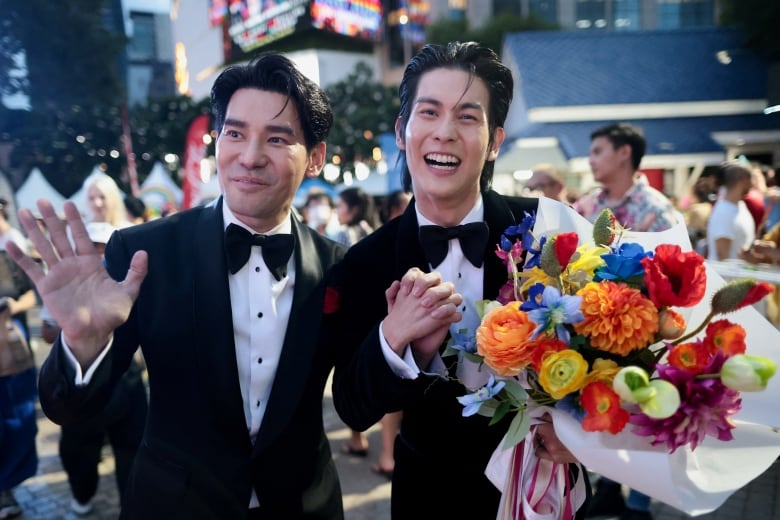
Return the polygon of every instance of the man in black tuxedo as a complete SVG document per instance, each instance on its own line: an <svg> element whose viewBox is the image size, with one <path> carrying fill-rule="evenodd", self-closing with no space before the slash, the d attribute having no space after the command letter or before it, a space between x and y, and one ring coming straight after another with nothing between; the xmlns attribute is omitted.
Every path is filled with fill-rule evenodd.
<svg viewBox="0 0 780 520"><path fill-rule="evenodd" d="M399 90L400 112L395 128L406 188L415 196L405 212L352 247L335 270L330 284L339 295L339 310L326 317L326 334L351 351L351 359L335 368L334 401L341 417L353 429L364 430L389 412L403 410L402 428L396 440L391 507L393 518L496 518L500 494L484 474L488 460L506 432L509 421L488 427L489 418L478 416L464 418L456 397L469 393L456 378L475 381L485 374L474 371L455 374L455 358L440 357L449 329L474 328L480 323L474 303L484 298L494 299L507 279L506 265L494 254L501 233L536 208L536 199L505 197L490 190L494 163L504 138L503 126L512 96L512 75L492 51L472 42L425 46L408 64ZM554 434L551 424L540 426L538 455L562 463L576 462ZM446 235L437 252L424 248L423 234L429 225L476 228L469 240ZM451 287L462 300L428 301L430 287ZM440 376L449 371L450 379Z"/></svg>
<svg viewBox="0 0 780 520"><path fill-rule="evenodd" d="M39 231L29 210L18 216L49 269L45 272L15 247L11 252L15 261L32 277L47 307L63 330L41 370L40 395L44 411L56 424L74 424L102 409L139 344L147 364L150 390L149 417L123 501L122 518L292 519L303 518L342 519L343 515L340 486L323 425L322 394L336 354L317 338L323 309L325 272L343 256L343 248L325 239L291 216L292 199L304 176L317 176L326 158L325 140L333 120L326 94L279 54L264 54L247 65L230 66L216 79L211 95L217 133L216 160L222 195L215 203L115 232L105 250L105 268L88 237L75 205L67 204L64 212L76 246L71 248L65 227L45 200L38 204L50 233L50 241Z"/></svg>

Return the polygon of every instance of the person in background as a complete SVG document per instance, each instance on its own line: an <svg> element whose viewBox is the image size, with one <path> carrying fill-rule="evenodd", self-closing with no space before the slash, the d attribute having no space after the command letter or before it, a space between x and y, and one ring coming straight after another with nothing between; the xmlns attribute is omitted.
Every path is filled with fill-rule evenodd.
<svg viewBox="0 0 780 520"><path fill-rule="evenodd" d="M379 227L381 223L373 197L358 187L351 187L341 191L336 199L335 209L340 227L336 237L336 241L348 247L356 243Z"/></svg>
<svg viewBox="0 0 780 520"><path fill-rule="evenodd" d="M36 417L37 388L36 383L36 367L32 366L19 373L0 376L0 519L14 518L23 512L13 494L13 489L37 472L38 460L36 445L37 426ZM0 248L0 297L9 310L12 318L20 329L30 348L30 335L27 320L27 312L35 306L37 300L31 280L7 255L6 248L13 243L19 250L30 251L22 234L9 224L5 200L0 199L0 229L2 244Z"/></svg>
<svg viewBox="0 0 780 520"><path fill-rule="evenodd" d="M742 199L749 211L755 223L755 231L757 235L764 224L766 216L766 205L765 198L767 191L766 179L762 170L758 164L754 162L749 162L745 159L741 157L740 161L744 163L750 170L751 178L751 186L748 192Z"/></svg>
<svg viewBox="0 0 780 520"><path fill-rule="evenodd" d="M116 228L122 228L130 225L121 192L113 178L106 174L100 174L93 177L87 185L87 200L88 214L87 221L96 222L106 222Z"/></svg>
<svg viewBox="0 0 780 520"><path fill-rule="evenodd" d="M222 194L215 203L115 231L107 245L103 262L93 246L75 205L65 202L66 223L60 221L46 200L38 204L51 238L44 236L29 210L20 210L20 223L45 260L48 272L11 244L8 253L36 282L41 298L62 329L40 371L40 402L44 413L58 425L75 425L102 411L140 345L148 369L149 409L143 440L136 456L123 499L122 518L275 519L343 519L340 483L323 425L323 391L342 347L320 341L319 330L325 304L325 273L343 256L344 247L324 238L291 215L292 201L304 177L317 177L326 159L326 139L334 119L326 94L281 53L261 53L248 63L229 66L216 79L210 93L215 120L217 173ZM70 228L76 247L66 237Z"/></svg>
<svg viewBox="0 0 780 520"><path fill-rule="evenodd" d="M646 140L640 128L624 123L619 123L598 128L592 132L589 159L594 178L602 186L577 200L572 206L592 223L603 209L608 208L612 210L617 220L623 227L642 232L659 231L671 228L676 222L676 210L674 204L660 192L650 186L645 176L637 172L646 149ZM620 483L602 476L596 482L596 490L586 514L586 518L617 514L621 520L652 520L650 497L633 489L629 490L627 498L623 497Z"/></svg>
<svg viewBox="0 0 780 520"><path fill-rule="evenodd" d="M594 178L601 186L581 196L573 205L574 209L592 222L604 208L610 208L621 225L634 231L659 231L671 228L675 223L676 209L670 200L659 191L650 186L645 176L637 171L646 150L646 140L640 128L624 123L619 123L601 127L593 131L590 136L591 142L589 157L589 162Z"/></svg>
<svg viewBox="0 0 780 520"><path fill-rule="evenodd" d="M105 438L110 441L115 463L115 474L119 496L122 497L126 488L134 458L141 441L148 408L146 390L142 377L144 369L141 358L136 355L117 385L109 402L100 414L86 421L71 425L62 426L59 447L59 455L72 492L71 510L79 516L88 515L93 509L92 501L97 491L99 480L98 466ZM86 224L86 230L89 238L101 256L109 239L115 228L106 222L91 222ZM44 305L40 314L42 339L50 344L55 342L61 329Z"/></svg>
<svg viewBox="0 0 780 520"><path fill-rule="evenodd" d="M370 467L371 471L392 481L395 464L394 447L400 428L403 416L402 410L385 414L380 421L381 449L376 461ZM397 190L390 193L384 200L382 208L383 224L387 223L403 214L411 200L411 194L403 190Z"/></svg>
<svg viewBox="0 0 780 520"><path fill-rule="evenodd" d="M307 196L302 212L304 218L304 222L323 236L332 237L334 233L333 230L334 214L333 210L334 206L332 199L326 192L317 190L311 190Z"/></svg>
<svg viewBox="0 0 780 520"><path fill-rule="evenodd" d="M395 190L386 196L383 201L380 213L383 224L386 223L395 218L403 214L411 199L411 194L402 190Z"/></svg>
<svg viewBox="0 0 780 520"><path fill-rule="evenodd" d="M390 412L403 411L403 418L394 449L395 463L392 479L391 514L393 518L496 518L501 494L484 474L488 460L506 432L509 420L490 426L488 417L464 417L457 397L468 393L461 377L444 375L457 358L442 359L439 353L451 329L474 328L478 324L477 301L495 297L507 278L506 267L494 253L500 234L537 208L537 199L505 197L490 189L494 163L505 136L503 127L513 90L512 74L492 50L471 42L424 46L408 63L399 88L400 112L394 129L400 154L405 188L415 194L405 212L350 248L335 269L330 284L338 309L326 316L324 333L327 340L340 345L349 362L335 365L333 391L334 405L344 421L354 429L365 430ZM468 224L475 229L473 255L466 257L458 239L446 240L443 260L424 249L430 243L419 238L426 225L451 226ZM556 436L551 423L541 424L537 455L561 463L576 462ZM572 471L585 471L574 465Z"/></svg>
<svg viewBox="0 0 780 520"><path fill-rule="evenodd" d="M554 165L547 163L536 164L532 170L532 175L525 184L524 189L527 196L542 196L568 204L568 193L560 173Z"/></svg>
<svg viewBox="0 0 780 520"><path fill-rule="evenodd" d="M737 160L732 160L721 164L716 173L716 182L720 190L720 195L713 207L707 226L707 239L708 259L720 261L740 257L742 251L749 249L755 238L755 222L743 199L750 189L752 184L750 167Z"/></svg>
<svg viewBox="0 0 780 520"><path fill-rule="evenodd" d="M381 223L375 205L373 197L357 187L343 189L338 195L335 205L335 211L340 226L335 236L336 241L348 247L353 245L375 230ZM359 457L366 457L368 453L368 441L364 433L351 429L350 438L342 447L342 453Z"/></svg>
<svg viewBox="0 0 780 520"><path fill-rule="evenodd" d="M148 220L147 209L146 205L143 200L132 195L127 195L123 202L125 207L127 220L132 224L139 224Z"/></svg>

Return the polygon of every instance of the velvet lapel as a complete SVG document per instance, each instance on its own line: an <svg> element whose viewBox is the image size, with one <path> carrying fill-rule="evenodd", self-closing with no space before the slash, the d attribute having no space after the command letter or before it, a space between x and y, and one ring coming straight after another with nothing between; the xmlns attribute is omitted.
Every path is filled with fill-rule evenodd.
<svg viewBox="0 0 780 520"><path fill-rule="evenodd" d="M503 197L491 190L483 194L484 214L484 219L489 228L489 238L484 257L483 297L487 299L495 299L500 289L508 279L507 271L503 261L496 256L495 251L501 235L509 226L517 224L522 215L516 217Z"/></svg>
<svg viewBox="0 0 780 520"><path fill-rule="evenodd" d="M288 323L278 368L274 380L267 407L254 450L255 455L271 443L273 439L285 430L293 412L298 408L298 403L308 383L317 349L323 299L314 293L324 276L321 260L312 238L313 231L293 218L292 226L296 239L294 254L295 262L295 286L290 318Z"/></svg>
<svg viewBox="0 0 780 520"><path fill-rule="evenodd" d="M238 377L227 269L224 252L224 227L222 215L222 197L216 204L202 210L195 229L190 230L194 238L195 281L194 316L193 326L197 329L194 335L200 373L203 378L205 391L202 396L211 403L206 412L213 414L213 427L223 430L228 437L238 444L243 443L250 447L243 407L243 402Z"/></svg>
<svg viewBox="0 0 780 520"><path fill-rule="evenodd" d="M413 199L400 219L395 251L396 255L396 261L395 265L397 266L396 279L400 279L411 267L416 267L425 272L430 272L429 264L419 242L419 227L416 214L415 202Z"/></svg>

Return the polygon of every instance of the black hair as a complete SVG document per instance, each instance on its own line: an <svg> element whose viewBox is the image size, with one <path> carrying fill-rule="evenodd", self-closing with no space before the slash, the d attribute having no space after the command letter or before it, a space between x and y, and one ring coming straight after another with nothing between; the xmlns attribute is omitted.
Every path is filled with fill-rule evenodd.
<svg viewBox="0 0 780 520"><path fill-rule="evenodd" d="M229 101L237 90L244 88L252 88L281 94L287 96L288 101L292 101L298 113L303 131L306 147L309 151L317 144L326 140L333 122L333 115L330 103L324 91L300 72L292 61L282 55L274 53L263 53L252 59L248 64L236 65L227 68L218 76L211 90L211 101L217 134L221 133L224 124Z"/></svg>
<svg viewBox="0 0 780 520"><path fill-rule="evenodd" d="M357 225L363 220L374 229L378 227L381 223L379 220L375 203L373 197L358 187L352 187L342 190L339 194L339 198L351 209L356 210L346 225L351 226Z"/></svg>
<svg viewBox="0 0 780 520"><path fill-rule="evenodd" d="M420 79L424 73L440 68L459 69L484 82L489 92L488 121L491 145L495 129L504 125L513 95L513 80L511 72L500 60L494 51L475 42L451 42L445 45L427 44L411 59L405 70L399 88L399 97L400 105L399 114L401 135L405 132L417 93ZM494 161L485 161L480 178L480 188L483 193L488 190L492 182ZM404 190L411 191L412 180L406 160L405 153L400 153L398 160L401 166L403 185Z"/></svg>
<svg viewBox="0 0 780 520"><path fill-rule="evenodd" d="M629 145L631 149L632 164L634 171L638 170L641 160L646 152L646 140L643 132L641 128L625 123L617 123L601 127L593 131L590 136L591 141L599 137L603 137L607 138L615 149L625 145Z"/></svg>

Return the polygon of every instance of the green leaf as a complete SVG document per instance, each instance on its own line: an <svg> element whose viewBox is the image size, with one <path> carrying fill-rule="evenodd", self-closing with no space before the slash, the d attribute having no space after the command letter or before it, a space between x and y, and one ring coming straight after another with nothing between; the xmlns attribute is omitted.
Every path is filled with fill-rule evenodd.
<svg viewBox="0 0 780 520"><path fill-rule="evenodd" d="M509 403L518 408L524 408L528 399L528 393L515 379L506 379L504 387L499 395L505 395Z"/></svg>
<svg viewBox="0 0 780 520"><path fill-rule="evenodd" d="M506 435L503 447L505 450L513 447L522 441L529 431L530 427L530 416L523 410L519 410L515 416L510 425Z"/></svg>
<svg viewBox="0 0 780 520"><path fill-rule="evenodd" d="M489 424L489 425L493 425L497 423L510 411L511 407L510 403L503 401L498 406Z"/></svg>

